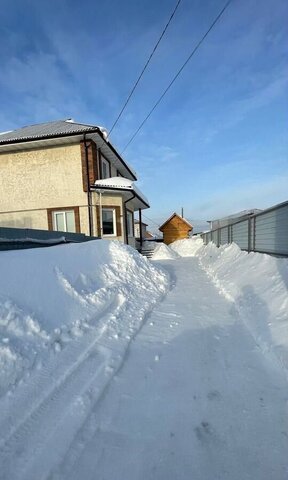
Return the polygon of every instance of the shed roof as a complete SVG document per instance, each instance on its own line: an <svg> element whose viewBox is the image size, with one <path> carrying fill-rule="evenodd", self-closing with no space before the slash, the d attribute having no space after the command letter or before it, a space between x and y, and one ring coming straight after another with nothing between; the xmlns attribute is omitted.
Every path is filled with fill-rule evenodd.
<svg viewBox="0 0 288 480"><path fill-rule="evenodd" d="M190 227L190 230L194 227L184 218L179 215L175 212L159 227L160 232L166 225L167 224L175 217L176 217L184 223L189 227Z"/></svg>

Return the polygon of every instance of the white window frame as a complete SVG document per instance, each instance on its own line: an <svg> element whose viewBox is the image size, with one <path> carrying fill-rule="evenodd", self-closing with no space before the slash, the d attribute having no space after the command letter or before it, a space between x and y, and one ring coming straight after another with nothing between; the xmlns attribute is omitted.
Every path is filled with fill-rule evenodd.
<svg viewBox="0 0 288 480"><path fill-rule="evenodd" d="M126 214L127 216L127 227L128 233L127 231L128 237L134 237L134 223L133 212L129 210L128 209Z"/></svg>
<svg viewBox="0 0 288 480"><path fill-rule="evenodd" d="M71 233L76 233L77 229L76 224L75 212L72 208L72 210L60 210L54 211L52 212L53 226L54 231L60 231L69 232L68 230L67 229L67 223L66 214L72 212L74 217L74 222L75 228L74 232L70 232ZM64 230L57 230L57 226L56 215L60 215L58 214L62 214L64 219Z"/></svg>
<svg viewBox="0 0 288 480"><path fill-rule="evenodd" d="M111 175L110 170L110 164L109 162L105 157L101 156L101 173L102 179L109 178L110 178ZM106 168L108 173L108 176L104 176L103 167L104 164Z"/></svg>
<svg viewBox="0 0 288 480"><path fill-rule="evenodd" d="M102 227L103 237L116 237L117 235L117 230L116 213L116 209L112 207L102 207ZM103 216L103 212L105 211L112 211L113 213L113 234L106 234L104 233Z"/></svg>

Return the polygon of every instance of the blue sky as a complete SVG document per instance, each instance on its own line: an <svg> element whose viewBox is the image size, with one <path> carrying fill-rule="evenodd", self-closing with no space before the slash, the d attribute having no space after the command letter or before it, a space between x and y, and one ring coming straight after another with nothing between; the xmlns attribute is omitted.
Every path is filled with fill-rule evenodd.
<svg viewBox="0 0 288 480"><path fill-rule="evenodd" d="M157 224L183 207L186 218L200 224L211 218L216 218L248 208L264 208L288 199L288 185L287 86L288 4L286 0L234 0L223 16L124 155L138 173L139 186L150 200L151 209L144 213ZM177 0L108 0L104 1L92 0L1 0L0 51L0 132L30 124L71 117L78 121L111 127L133 85L175 6ZM111 136L111 141L120 152L225 3L219 0L182 0L173 20L124 114Z"/></svg>

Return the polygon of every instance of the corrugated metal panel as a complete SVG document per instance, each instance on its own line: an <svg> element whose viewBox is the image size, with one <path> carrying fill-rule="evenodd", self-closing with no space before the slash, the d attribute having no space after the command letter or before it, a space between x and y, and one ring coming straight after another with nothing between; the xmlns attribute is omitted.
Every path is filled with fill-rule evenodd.
<svg viewBox="0 0 288 480"><path fill-rule="evenodd" d="M216 231L212 231L212 238L213 244L214 242L217 246L218 244L218 230L214 230Z"/></svg>
<svg viewBox="0 0 288 480"><path fill-rule="evenodd" d="M288 205L263 214L256 217L255 242L255 250L270 253L288 255Z"/></svg>
<svg viewBox="0 0 288 480"><path fill-rule="evenodd" d="M210 231L207 235L207 243L211 242L212 240L212 234Z"/></svg>
<svg viewBox="0 0 288 480"><path fill-rule="evenodd" d="M220 244L223 245L228 244L228 227L223 227L225 228L221 228L220 233Z"/></svg>
<svg viewBox="0 0 288 480"><path fill-rule="evenodd" d="M288 256L288 201L270 208L263 212L252 216L248 219L242 221L206 234L206 243L212 240L217 246L218 234L220 246L229 242L235 242L243 250L255 251Z"/></svg>
<svg viewBox="0 0 288 480"><path fill-rule="evenodd" d="M241 249L243 249L247 250L248 248L248 220L233 225L232 228L232 241L236 243Z"/></svg>

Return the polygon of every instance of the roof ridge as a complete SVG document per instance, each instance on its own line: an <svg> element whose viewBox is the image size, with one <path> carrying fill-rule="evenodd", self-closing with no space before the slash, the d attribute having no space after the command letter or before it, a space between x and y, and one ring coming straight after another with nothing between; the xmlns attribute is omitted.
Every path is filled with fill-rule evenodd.
<svg viewBox="0 0 288 480"><path fill-rule="evenodd" d="M45 122L29 124L21 127L18 127L15 129L11 131L19 130L25 128L37 126L49 124L63 121L64 122L68 119L59 119L57 120L56 120Z"/></svg>
<svg viewBox="0 0 288 480"><path fill-rule="evenodd" d="M192 230L193 226L190 222L180 215L178 213L174 212L159 228L160 232L162 227L163 228L174 216L177 216L179 218L185 223L189 226L190 226Z"/></svg>

